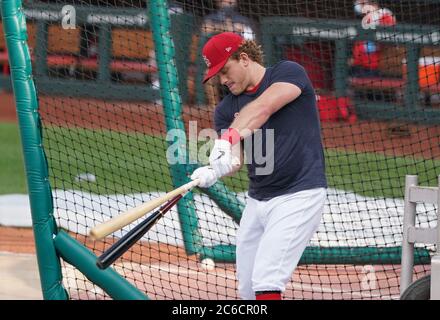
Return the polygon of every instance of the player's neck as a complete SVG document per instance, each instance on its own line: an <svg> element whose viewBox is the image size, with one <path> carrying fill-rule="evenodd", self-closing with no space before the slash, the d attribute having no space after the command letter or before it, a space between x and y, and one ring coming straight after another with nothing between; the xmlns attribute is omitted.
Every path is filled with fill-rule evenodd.
<svg viewBox="0 0 440 320"><path fill-rule="evenodd" d="M247 91L252 91L255 87L259 85L265 74L266 68L257 63L254 63L253 67L252 65L253 70L252 70L249 84L246 90Z"/></svg>

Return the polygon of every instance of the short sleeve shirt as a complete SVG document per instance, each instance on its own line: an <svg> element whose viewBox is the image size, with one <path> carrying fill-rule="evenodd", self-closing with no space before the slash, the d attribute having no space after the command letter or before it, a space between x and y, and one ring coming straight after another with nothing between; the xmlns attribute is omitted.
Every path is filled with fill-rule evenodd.
<svg viewBox="0 0 440 320"><path fill-rule="evenodd" d="M282 195L320 187L327 187L325 172L325 165L320 126L315 93L310 80L303 67L293 61L282 61L271 67L267 68L264 76L256 92L250 93L245 92L237 96L229 94L222 100L216 108L214 116L215 127L218 133L228 128L233 121L235 116L242 108L262 94L268 87L275 83L280 82L292 83L301 89L301 94L295 99L273 114L262 127L244 141L245 153L249 179L249 196L258 200L267 200Z"/></svg>

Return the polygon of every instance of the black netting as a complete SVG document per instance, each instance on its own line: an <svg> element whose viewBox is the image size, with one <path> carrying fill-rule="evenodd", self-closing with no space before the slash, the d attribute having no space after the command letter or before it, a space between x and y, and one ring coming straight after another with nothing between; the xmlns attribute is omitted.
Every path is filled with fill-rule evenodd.
<svg viewBox="0 0 440 320"><path fill-rule="evenodd" d="M219 14L217 1L177 1L170 3L171 33L174 43L180 100L170 101L179 108L165 108L161 88L157 68L164 67L164 79L174 86L173 70L166 66L160 66L155 55L152 28L145 1L32 1L24 4L43 129L44 147L47 155L57 224L99 255L139 222L133 223L101 241L94 241L87 236L91 228L128 209L173 189L184 182L177 177L180 169L185 177L195 167L170 165L170 132L170 125L184 126L188 137L212 126L214 106L228 91L213 80L205 87L201 82L205 68L200 51L209 36L222 31L235 31L262 44L267 67L284 58L295 61L305 67L316 91L320 113L329 187L322 221L284 293L285 298L313 299L395 299L399 297L400 251L402 232L404 183L406 174L417 174L421 185L436 186L440 158L439 141L440 97L439 4L434 1L378 1L378 10L355 15L353 1L287 1L240 0L234 9L223 9ZM150 297L160 299L237 299L233 248L238 225L214 198L237 194L237 201L246 202L247 177L244 171L224 180L228 191L221 188L211 198L195 189L187 201L172 209L134 246L112 265L118 272ZM69 265L63 264L64 284L73 299L103 299L109 297ZM199 263L203 255L195 254L198 245L219 249L226 258L217 260L215 270L205 271ZM415 274L417 278L429 271L429 257L433 247L417 245ZM436 207L419 204L418 226L432 225L436 218ZM76 15L74 19L59 14L66 4ZM199 148L207 141L199 134ZM190 230L196 236L192 237L181 230ZM191 130L189 121L197 121ZM185 145L191 158L191 146ZM193 213L197 219L187 219Z"/></svg>

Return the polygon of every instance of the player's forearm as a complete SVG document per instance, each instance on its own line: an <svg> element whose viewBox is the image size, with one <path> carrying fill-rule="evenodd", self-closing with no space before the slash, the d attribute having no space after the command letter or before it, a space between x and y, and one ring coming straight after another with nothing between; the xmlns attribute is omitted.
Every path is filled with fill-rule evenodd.
<svg viewBox="0 0 440 320"><path fill-rule="evenodd" d="M268 120L272 114L276 113L278 110L297 98L301 93L301 89L295 85L290 83L279 82L273 84L260 96L255 100L251 102L242 109L232 123L230 127L238 131L243 139L244 138L250 135L253 131L253 130L261 128Z"/></svg>
<svg viewBox="0 0 440 320"><path fill-rule="evenodd" d="M261 104L256 101L250 103L242 109L238 115L234 120L230 126L232 128L237 130L240 134L243 139L252 134L253 130L261 128L265 122L267 122L270 117L273 113L268 107Z"/></svg>

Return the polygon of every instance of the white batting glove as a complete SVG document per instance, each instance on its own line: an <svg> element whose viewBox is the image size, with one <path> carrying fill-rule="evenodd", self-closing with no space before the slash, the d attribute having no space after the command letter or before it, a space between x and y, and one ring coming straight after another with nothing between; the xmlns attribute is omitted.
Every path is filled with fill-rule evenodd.
<svg viewBox="0 0 440 320"><path fill-rule="evenodd" d="M232 158L232 146L230 142L226 140L222 139L216 139L213 149L211 151L209 159L210 166L212 167L219 177L224 176L232 172L234 168L234 164L237 160Z"/></svg>
<svg viewBox="0 0 440 320"><path fill-rule="evenodd" d="M192 173L191 178L192 180L199 179L199 182L198 187L204 188L208 188L216 183L219 177L213 169L213 168L209 166L205 166L197 169Z"/></svg>

